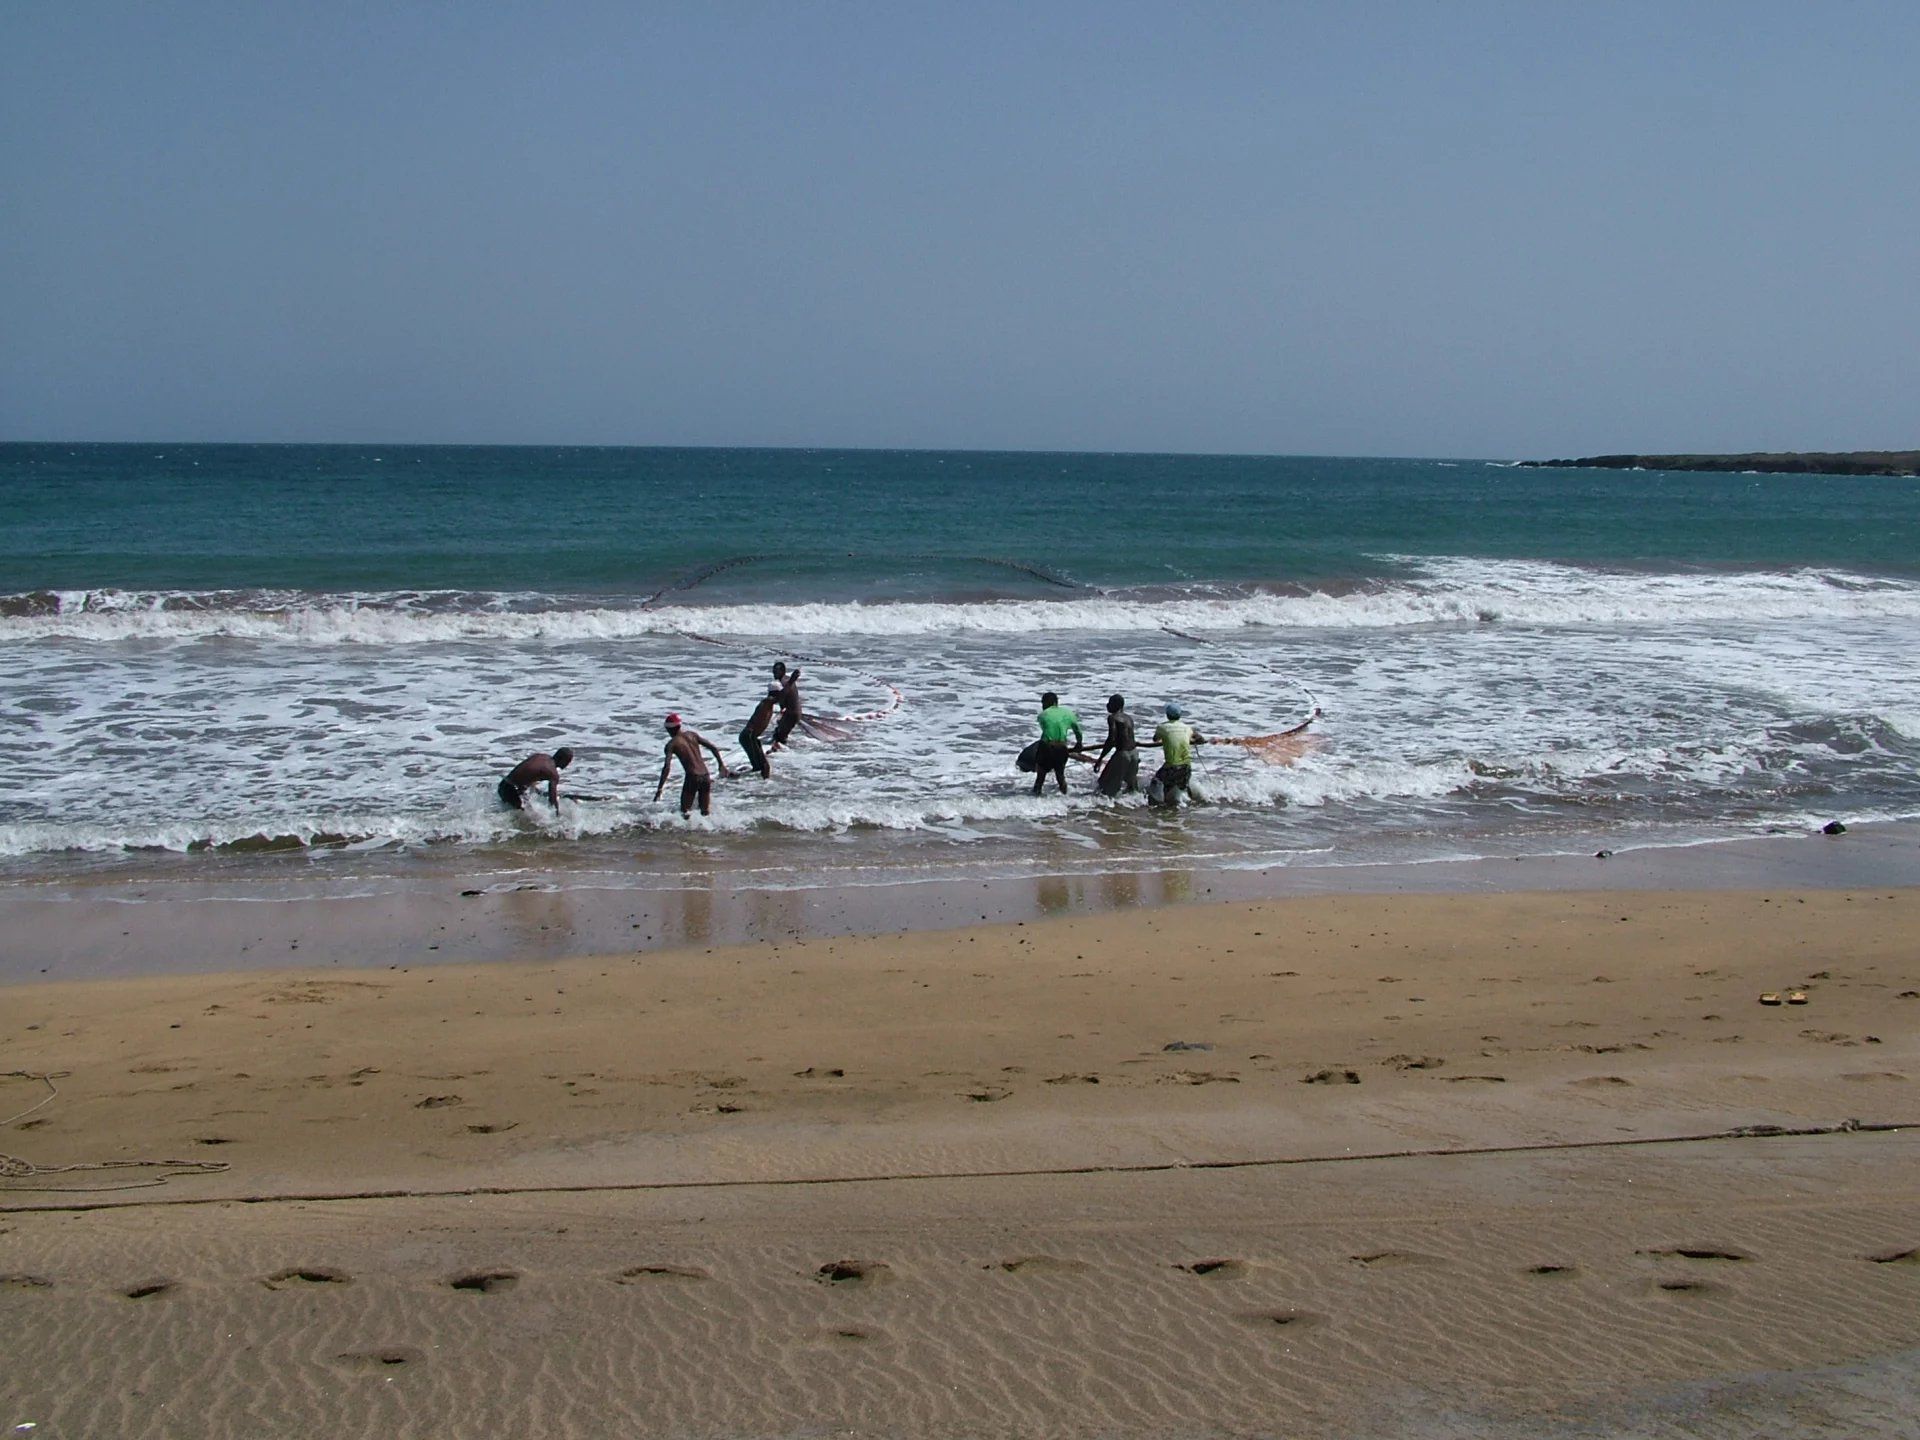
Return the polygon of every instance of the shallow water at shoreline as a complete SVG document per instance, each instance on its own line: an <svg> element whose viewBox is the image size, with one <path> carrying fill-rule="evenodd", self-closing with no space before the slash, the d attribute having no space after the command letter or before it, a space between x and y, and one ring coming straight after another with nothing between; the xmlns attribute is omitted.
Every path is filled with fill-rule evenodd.
<svg viewBox="0 0 1920 1440"><path fill-rule="evenodd" d="M801 887L724 871L641 878L581 869L432 867L329 879L213 879L182 866L167 879L125 871L0 889L0 928L17 938L0 965L0 983L233 970L368 968L477 961L523 962L853 934L887 934L1108 911L1331 894L1453 894L1546 891L1887 889L1920 885L1920 823L1864 826L1833 837L1814 832L1680 846L1652 846L1597 854L1593 849L1377 865L1222 867L1204 854L1136 870L1080 864L1056 849L1023 872L894 880L872 875Z"/></svg>

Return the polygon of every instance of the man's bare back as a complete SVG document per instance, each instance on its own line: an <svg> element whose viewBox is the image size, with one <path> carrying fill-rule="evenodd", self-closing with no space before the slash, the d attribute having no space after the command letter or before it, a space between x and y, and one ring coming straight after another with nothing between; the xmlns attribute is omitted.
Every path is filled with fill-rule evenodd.
<svg viewBox="0 0 1920 1440"><path fill-rule="evenodd" d="M525 793L542 784L547 785L547 797L554 810L558 809L558 792L561 770L569 766L574 756L570 748L563 747L552 755L538 752L528 757L517 765L499 782L498 793L503 802L516 809L524 808Z"/></svg>
<svg viewBox="0 0 1920 1440"><path fill-rule="evenodd" d="M683 727L677 714L669 714L666 724L669 740L666 746L655 801L661 797L675 758L680 761L684 776L680 799L680 813L687 818L697 802L703 816L711 813L711 775L700 752L703 747L713 754L723 776L730 776L731 772L718 749L697 732Z"/></svg>

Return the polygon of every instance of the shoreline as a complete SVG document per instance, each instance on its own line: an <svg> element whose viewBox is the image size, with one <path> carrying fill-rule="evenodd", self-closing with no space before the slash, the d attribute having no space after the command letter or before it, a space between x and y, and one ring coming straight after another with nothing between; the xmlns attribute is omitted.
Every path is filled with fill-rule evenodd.
<svg viewBox="0 0 1920 1440"><path fill-rule="evenodd" d="M834 937L947 931L967 926L1202 904L1328 895L1489 894L1570 891L1821 889L1920 885L1920 820L1857 826L1836 837L1810 832L1619 850L1598 859L1607 837L1596 835L1584 852L1374 864L1224 868L1201 859L1157 869L1037 874L1026 878L947 878L779 889L728 886L725 872L710 871L673 890L569 885L581 872L523 870L483 888L458 867L382 880L351 879L347 893L319 894L327 876L200 881L113 874L0 886L0 930L11 938L0 967L0 987L52 981L309 967L349 970L421 965L523 962Z"/></svg>

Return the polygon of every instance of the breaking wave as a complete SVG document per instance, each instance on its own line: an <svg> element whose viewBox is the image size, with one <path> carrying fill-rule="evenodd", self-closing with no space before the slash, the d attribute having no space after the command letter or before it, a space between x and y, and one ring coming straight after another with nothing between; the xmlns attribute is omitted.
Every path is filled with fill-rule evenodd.
<svg viewBox="0 0 1920 1440"><path fill-rule="evenodd" d="M1575 626L1920 619L1920 583L1833 571L1640 573L1533 562L1390 557L1414 572L1404 579L1322 590L1097 591L1046 599L703 605L522 593L433 591L316 594L284 591L139 592L115 590L41 591L0 597L0 641L77 640L99 642L227 638L301 645L412 645L479 641L536 642L620 641L658 635L894 636L1181 630L1383 630L1425 626Z"/></svg>

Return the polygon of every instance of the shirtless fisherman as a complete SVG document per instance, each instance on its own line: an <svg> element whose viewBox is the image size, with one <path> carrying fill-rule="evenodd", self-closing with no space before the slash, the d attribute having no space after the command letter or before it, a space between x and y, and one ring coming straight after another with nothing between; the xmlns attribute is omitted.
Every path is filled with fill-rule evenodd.
<svg viewBox="0 0 1920 1440"><path fill-rule="evenodd" d="M775 679L758 703L736 739L746 754L751 768L763 778L771 778L771 768L760 738L766 732L776 705L780 703L783 692L781 677L785 668L783 662L775 665Z"/></svg>
<svg viewBox="0 0 1920 1440"><path fill-rule="evenodd" d="M797 667L789 672L784 662L776 662L773 667L780 717L773 731L770 751L777 751L783 748L794 730L804 719L801 697L798 688L801 671Z"/></svg>
<svg viewBox="0 0 1920 1440"><path fill-rule="evenodd" d="M1178 704L1168 703L1165 708L1167 720L1156 727L1152 739L1162 747L1164 762L1156 772L1149 786L1149 805L1177 808L1184 793L1190 801L1194 799L1191 789L1192 746L1205 743L1204 737L1193 727L1182 720L1182 709Z"/></svg>
<svg viewBox="0 0 1920 1440"><path fill-rule="evenodd" d="M670 712L665 718L665 728L669 737L654 800L659 800L669 776L673 760L677 757L681 763L684 776L679 805L682 818L689 817L696 800L703 816L711 814L711 776L699 752L702 746L713 754L724 778L732 775L718 749L693 730L683 729L680 714Z"/></svg>
<svg viewBox="0 0 1920 1440"><path fill-rule="evenodd" d="M1118 795L1123 789L1129 792L1137 791L1140 762L1135 722L1126 710L1124 697L1116 692L1107 701L1107 733L1095 762L1095 772L1100 792L1110 797ZM1110 751L1113 759L1107 759Z"/></svg>
<svg viewBox="0 0 1920 1440"><path fill-rule="evenodd" d="M543 783L547 785L547 797L554 810L558 810L559 771L569 766L573 758L571 748L563 747L550 755L541 752L531 755L514 767L499 783L497 792L502 802L515 809L525 809L525 793Z"/></svg>

